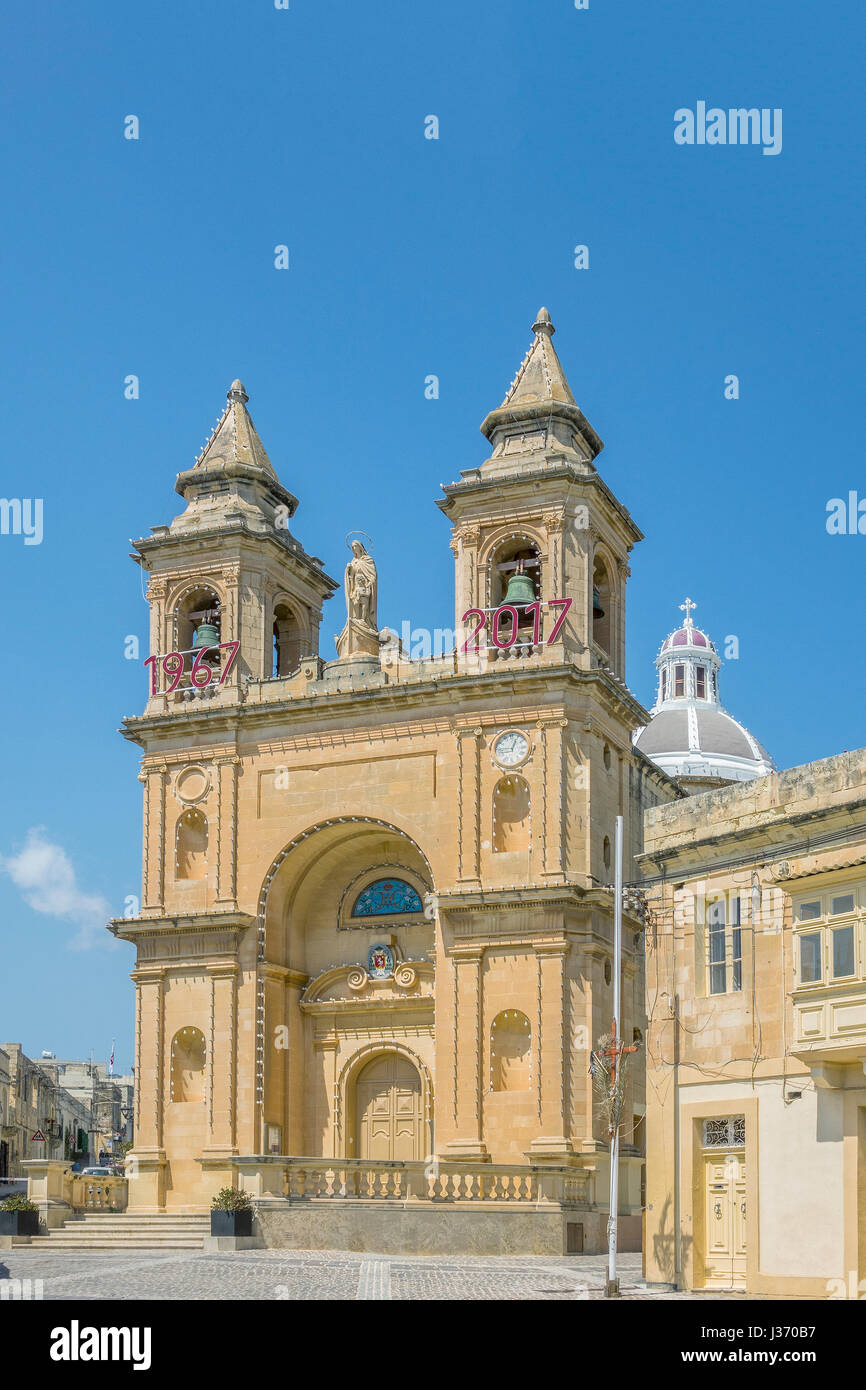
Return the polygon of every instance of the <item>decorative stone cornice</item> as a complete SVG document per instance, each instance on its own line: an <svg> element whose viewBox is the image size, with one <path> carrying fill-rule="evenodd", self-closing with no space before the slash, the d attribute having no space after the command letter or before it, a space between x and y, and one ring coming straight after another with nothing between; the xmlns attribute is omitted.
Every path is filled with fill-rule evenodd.
<svg viewBox="0 0 866 1390"><path fill-rule="evenodd" d="M226 913L210 913L193 916L132 918L111 919L109 929L117 939L129 941L137 946L139 965L148 960L191 958L201 959L210 956L235 956L244 933L255 925L255 918L245 913L231 911Z"/></svg>
<svg viewBox="0 0 866 1390"><path fill-rule="evenodd" d="M558 940L546 940L533 942L533 949L538 956L554 956L563 957L568 954L570 947L570 942L564 937Z"/></svg>
<svg viewBox="0 0 866 1390"><path fill-rule="evenodd" d="M426 960L395 961L393 974L380 979L371 977L363 965L357 964L336 966L322 973L309 982L300 1001L300 1007L303 1012L325 1012L378 1008L433 1006L434 963ZM344 989L346 993L323 998L327 992Z"/></svg>
<svg viewBox="0 0 866 1390"><path fill-rule="evenodd" d="M425 732L435 721L450 722L455 704L466 710L475 701L486 703L499 695L510 704L534 700L541 709L541 692L547 697L560 682L564 697L569 690L587 691L591 699L606 699L612 709L618 710L635 728L649 723L649 714L626 687L601 668L582 669L565 662L494 663L493 669L480 672L447 668L408 680L365 688L331 691L324 682L311 681L287 698L178 706L170 712L126 717L120 729L131 741L143 746L150 734L177 733L191 741L203 734L235 738L241 726L252 735L276 725L283 727L288 715L302 740L305 726L315 727L317 740L329 734L322 730L323 716L339 721L346 713L357 721L358 710L368 702L370 708L386 710L390 719L375 731L375 737L390 737L397 713L416 711ZM466 722L466 733L472 733L480 725ZM365 730L365 737L374 736L374 731ZM486 719L486 711L475 718Z"/></svg>

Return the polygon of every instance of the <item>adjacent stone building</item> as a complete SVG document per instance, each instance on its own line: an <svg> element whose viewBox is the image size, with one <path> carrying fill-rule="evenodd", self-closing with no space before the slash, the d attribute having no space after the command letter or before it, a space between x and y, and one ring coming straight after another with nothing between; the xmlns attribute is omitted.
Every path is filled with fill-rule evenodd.
<svg viewBox="0 0 866 1390"><path fill-rule="evenodd" d="M615 817L624 815L629 877L645 809L681 795L669 778L633 746L632 735L650 719L624 683L628 554L642 533L596 469L602 442L575 402L552 342L553 324L541 309L530 347L502 404L483 420L490 456L445 486L438 505L451 528L457 649L439 659L413 661L378 628L375 562L366 540L354 541L329 631L340 631L336 656L318 639L323 607L339 587L289 529L298 501L278 478L247 411L248 394L238 380L205 451L176 481L186 510L135 544L151 610L150 694L143 711L124 721L124 734L140 747L144 802L142 911L111 929L136 946L136 1113L129 1205L137 1210L204 1209L216 1187L236 1181L256 1192L267 1238L297 1240L287 1223L318 1182L330 1195L402 1196L405 1211L437 1194L440 1231L452 1207L492 1207L491 1222L464 1237L452 1225L449 1248L598 1249L605 1243L607 1134L593 1099L588 1054L610 1025L612 1002L612 849ZM621 1231L635 1249L640 1225L642 1078L638 1067L629 1100L622 1160ZM626 916L623 1029L630 1039L644 1024L641 923ZM437 1238L430 1223L393 1239L430 1248ZM388 1248L388 1222L379 1221L376 1248ZM327 1236L306 1226L302 1238L326 1243Z"/></svg>
<svg viewBox="0 0 866 1390"><path fill-rule="evenodd" d="M646 1269L648 1280L688 1288L743 1288L752 1294L817 1298L863 1296L866 1282L866 750L859 750L647 811L642 870L651 912L647 936L647 1164Z"/></svg>
<svg viewBox="0 0 866 1390"><path fill-rule="evenodd" d="M93 1150L97 1157L101 1154L120 1157L124 1146L133 1139L134 1092L134 1076L130 1074L116 1074L103 1062L76 1060L59 1060L53 1055L43 1055L42 1067L55 1083L85 1106L92 1117L93 1137Z"/></svg>
<svg viewBox="0 0 866 1390"><path fill-rule="evenodd" d="M42 1062L27 1057L18 1043L1 1043L0 1048L0 1178L18 1178L24 1176L23 1161L29 1159L87 1160L92 1138L92 1113L89 1106L57 1084Z"/></svg>

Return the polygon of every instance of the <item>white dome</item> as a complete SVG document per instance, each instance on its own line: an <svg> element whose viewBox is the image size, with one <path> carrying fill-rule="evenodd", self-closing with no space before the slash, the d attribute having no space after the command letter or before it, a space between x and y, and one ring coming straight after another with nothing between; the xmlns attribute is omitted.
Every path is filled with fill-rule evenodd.
<svg viewBox="0 0 866 1390"><path fill-rule="evenodd" d="M721 706L718 690L718 673L722 663L708 635L694 626L689 612L695 605L686 599L686 622L665 639L655 663L659 672L658 695L650 723L636 735L635 745L672 777L686 781L737 782L763 776L775 769L771 757L750 732Z"/></svg>

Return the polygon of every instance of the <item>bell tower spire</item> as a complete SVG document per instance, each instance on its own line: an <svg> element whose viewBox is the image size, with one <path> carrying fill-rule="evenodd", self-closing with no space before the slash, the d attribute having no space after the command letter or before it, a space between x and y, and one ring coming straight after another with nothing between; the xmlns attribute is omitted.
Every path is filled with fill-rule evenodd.
<svg viewBox="0 0 866 1390"><path fill-rule="evenodd" d="M592 471L594 459L603 447L602 441L577 405L552 340L555 330L547 308L541 307L532 326L533 340L500 406L487 415L480 428L493 447L492 457L482 466L487 476L503 476L515 471L515 462L520 456L540 450L558 449L583 471Z"/></svg>
<svg viewBox="0 0 866 1390"><path fill-rule="evenodd" d="M171 524L172 533L201 528L202 523L222 524L229 519L243 519L246 527L258 531L272 531L280 518L284 521L281 529L287 532L287 521L297 509L298 501L281 483L247 409L249 398L241 380L235 379L227 392L227 403L209 438L203 446L192 467L178 474L175 489L187 503L187 510Z"/></svg>
<svg viewBox="0 0 866 1390"><path fill-rule="evenodd" d="M595 465L604 443L577 404L552 340L555 329L547 308L540 308L532 326L533 339L500 406L488 413L480 426L492 452L479 466L461 471L459 481L443 485L444 498L437 503L452 523L456 576L456 627L459 645L463 642L464 616L471 608L490 616L515 594L525 602L518 606L518 650L536 659L565 660L588 669L602 666L622 680L625 669L625 584L629 571L627 554L642 535L627 511L602 480ZM539 633L528 619L534 602L543 605ZM490 642L492 659L509 659ZM566 607L564 622L556 621Z"/></svg>

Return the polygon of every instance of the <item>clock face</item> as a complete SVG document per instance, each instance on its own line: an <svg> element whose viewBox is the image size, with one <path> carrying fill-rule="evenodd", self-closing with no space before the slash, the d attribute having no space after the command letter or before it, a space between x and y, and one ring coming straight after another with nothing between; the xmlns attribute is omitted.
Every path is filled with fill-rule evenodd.
<svg viewBox="0 0 866 1390"><path fill-rule="evenodd" d="M494 745L494 754L498 762L504 766L514 766L522 762L528 754L529 746L527 738L520 732L512 731L500 735Z"/></svg>

